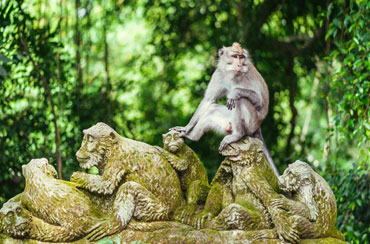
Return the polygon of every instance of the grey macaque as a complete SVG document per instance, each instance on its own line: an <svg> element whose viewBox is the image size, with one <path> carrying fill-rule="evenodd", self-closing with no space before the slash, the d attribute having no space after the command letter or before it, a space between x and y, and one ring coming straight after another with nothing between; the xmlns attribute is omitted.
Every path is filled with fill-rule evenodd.
<svg viewBox="0 0 370 244"><path fill-rule="evenodd" d="M181 132L181 136L189 139L193 141L198 141L206 131L212 130L225 135L218 150L221 151L228 145L239 140L245 136L253 136L262 140L264 144L264 153L270 165L278 177L279 173L273 161L265 143L260 128L261 124L268 112L269 97L268 88L263 78L252 63L247 50L242 48L240 44L235 42L231 47L224 47L218 51L219 59L217 67L206 90L204 97L190 121L185 127L178 126L171 129ZM217 104L217 100L223 96L227 96L227 105Z"/></svg>

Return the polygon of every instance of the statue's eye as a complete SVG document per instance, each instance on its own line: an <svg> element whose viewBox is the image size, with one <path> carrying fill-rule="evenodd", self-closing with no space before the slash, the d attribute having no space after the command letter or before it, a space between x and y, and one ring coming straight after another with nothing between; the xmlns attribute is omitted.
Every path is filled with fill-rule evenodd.
<svg viewBox="0 0 370 244"><path fill-rule="evenodd" d="M21 207L17 207L16 211L19 215L22 211L22 208Z"/></svg>
<svg viewBox="0 0 370 244"><path fill-rule="evenodd" d="M14 212L13 211L9 211L7 214L7 217L11 219L14 218Z"/></svg>

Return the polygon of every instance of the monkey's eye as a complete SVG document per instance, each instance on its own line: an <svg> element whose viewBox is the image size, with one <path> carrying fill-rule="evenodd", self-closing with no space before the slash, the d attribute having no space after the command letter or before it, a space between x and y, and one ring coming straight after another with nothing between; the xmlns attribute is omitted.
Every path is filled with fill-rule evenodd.
<svg viewBox="0 0 370 244"><path fill-rule="evenodd" d="M7 217L11 219L14 218L14 212L13 211L9 211L7 214Z"/></svg>
<svg viewBox="0 0 370 244"><path fill-rule="evenodd" d="M246 57L243 55L239 55L240 60L241 59L244 59Z"/></svg>
<svg viewBox="0 0 370 244"><path fill-rule="evenodd" d="M89 136L88 134L87 139L89 142L93 142L94 140L94 139L90 134Z"/></svg>
<svg viewBox="0 0 370 244"><path fill-rule="evenodd" d="M17 207L16 211L19 215L22 211L22 208L21 207Z"/></svg>
<svg viewBox="0 0 370 244"><path fill-rule="evenodd" d="M238 55L236 54L230 56L233 58L238 58Z"/></svg>

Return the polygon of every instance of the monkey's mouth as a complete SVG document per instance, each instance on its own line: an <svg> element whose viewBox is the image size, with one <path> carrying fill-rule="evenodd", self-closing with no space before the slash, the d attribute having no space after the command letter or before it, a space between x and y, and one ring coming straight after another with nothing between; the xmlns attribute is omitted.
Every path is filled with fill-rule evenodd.
<svg viewBox="0 0 370 244"><path fill-rule="evenodd" d="M173 152L178 150L178 147L175 145L171 145L170 144L169 149Z"/></svg>
<svg viewBox="0 0 370 244"><path fill-rule="evenodd" d="M85 162L89 160L91 158L89 157L82 157L76 156L77 160L80 162Z"/></svg>

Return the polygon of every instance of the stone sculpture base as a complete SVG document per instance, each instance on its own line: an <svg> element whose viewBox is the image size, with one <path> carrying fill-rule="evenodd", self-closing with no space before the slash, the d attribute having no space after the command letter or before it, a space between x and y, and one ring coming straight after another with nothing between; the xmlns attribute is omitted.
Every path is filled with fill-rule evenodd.
<svg viewBox="0 0 370 244"><path fill-rule="evenodd" d="M284 244L287 242L283 242L278 239L266 239L254 240L255 231L243 231L239 230L221 231L206 229L198 230L186 225L175 222L167 222L158 222L154 225L159 229L152 231L140 231L128 229L107 238L114 240L115 236L120 238L120 244L175 244L173 243L182 244L224 244L228 243L239 244L241 239L243 244ZM302 244L344 244L347 242L332 238L321 238L319 239L308 239L299 241ZM45 244L48 242L43 242L32 240L20 240L9 238L4 240L0 239L0 243L9 244ZM70 243L78 244L82 244L97 243L95 242L90 242L86 239L82 239Z"/></svg>

